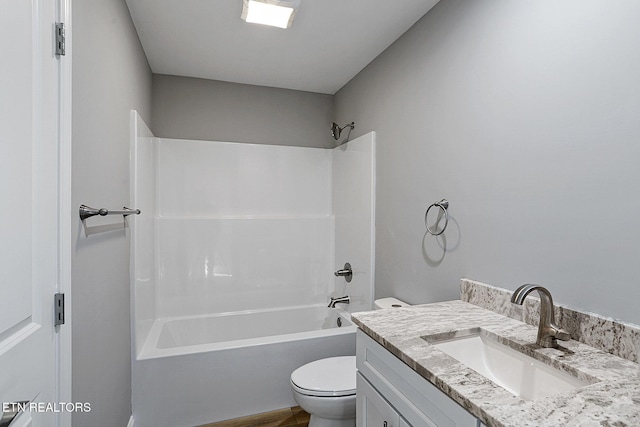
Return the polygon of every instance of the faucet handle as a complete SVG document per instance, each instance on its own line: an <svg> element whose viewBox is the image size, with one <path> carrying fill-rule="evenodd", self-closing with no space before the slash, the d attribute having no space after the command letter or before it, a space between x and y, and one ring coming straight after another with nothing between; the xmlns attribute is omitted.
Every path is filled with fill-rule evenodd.
<svg viewBox="0 0 640 427"><path fill-rule="evenodd" d="M351 282L353 274L353 272L350 263L348 263L348 262L344 264L344 268L336 271L334 274L337 277L344 277L347 282Z"/></svg>
<svg viewBox="0 0 640 427"><path fill-rule="evenodd" d="M571 337L570 333L565 330L558 327L554 325L554 330L555 328L554 335L557 340L568 341L572 338Z"/></svg>

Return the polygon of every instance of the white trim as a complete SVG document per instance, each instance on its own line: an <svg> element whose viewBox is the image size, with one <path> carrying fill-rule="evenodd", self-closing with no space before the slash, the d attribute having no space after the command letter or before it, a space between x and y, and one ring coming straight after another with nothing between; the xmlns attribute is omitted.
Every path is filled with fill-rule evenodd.
<svg viewBox="0 0 640 427"><path fill-rule="evenodd" d="M371 222L370 239L371 243L370 250L370 260L371 264L370 269L370 284L369 295L370 305L369 309L374 310L375 292L375 277L376 265L375 261L376 255L376 193L377 183L376 179L377 175L377 133L372 130L372 148L371 146L372 154L371 183L370 192L371 190L371 208L370 217Z"/></svg>
<svg viewBox="0 0 640 427"><path fill-rule="evenodd" d="M128 425L127 423L127 427L134 427L135 422L134 421L133 415L132 415L129 420Z"/></svg>
<svg viewBox="0 0 640 427"><path fill-rule="evenodd" d="M71 180L72 164L72 43L71 0L57 0L58 12L57 21L65 23L65 56L59 59L59 166L59 243L59 265L58 292L65 293L65 324L59 327L57 344L58 392L59 402L72 402L72 325L71 306L72 302L71 283L72 231L72 184ZM72 421L71 413L60 413L58 427L72 427Z"/></svg>

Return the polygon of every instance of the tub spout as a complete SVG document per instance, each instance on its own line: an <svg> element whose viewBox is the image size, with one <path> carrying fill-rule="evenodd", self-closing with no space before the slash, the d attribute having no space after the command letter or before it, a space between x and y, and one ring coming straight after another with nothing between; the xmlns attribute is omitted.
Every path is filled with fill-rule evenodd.
<svg viewBox="0 0 640 427"><path fill-rule="evenodd" d="M344 296L340 297L331 297L330 300L328 307L331 308L335 308L336 304L340 303L349 304L350 302L350 297L348 296Z"/></svg>

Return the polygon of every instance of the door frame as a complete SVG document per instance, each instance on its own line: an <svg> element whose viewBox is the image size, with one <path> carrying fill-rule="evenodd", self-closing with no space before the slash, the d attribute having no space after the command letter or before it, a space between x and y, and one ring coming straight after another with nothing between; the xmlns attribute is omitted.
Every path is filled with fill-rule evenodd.
<svg viewBox="0 0 640 427"><path fill-rule="evenodd" d="M57 21L65 24L65 56L59 58L58 62L59 80L59 134L58 138L59 148L59 222L58 226L59 234L58 292L65 294L65 324L57 327L56 357L57 375L57 394L58 402L72 402L72 318L71 314L72 294L71 268L72 248L72 217L73 219L71 174L72 168L72 16L72 0L57 0ZM59 427L72 427L72 414L68 412L62 412L59 418Z"/></svg>

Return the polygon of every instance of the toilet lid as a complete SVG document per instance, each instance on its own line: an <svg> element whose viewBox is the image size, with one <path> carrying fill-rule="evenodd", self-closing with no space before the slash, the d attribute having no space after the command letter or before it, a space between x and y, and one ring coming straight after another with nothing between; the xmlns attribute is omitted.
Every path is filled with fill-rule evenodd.
<svg viewBox="0 0 640 427"><path fill-rule="evenodd" d="M291 375L291 384L297 391L303 394L313 396L341 396L352 395L356 393L356 356L344 356L342 357L334 357L311 362L295 370Z"/></svg>

